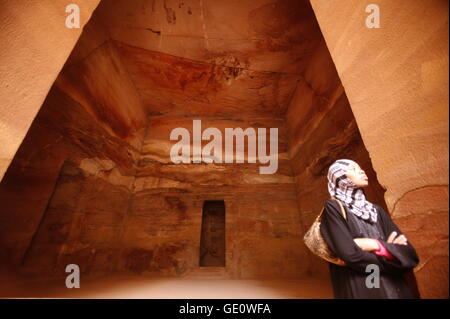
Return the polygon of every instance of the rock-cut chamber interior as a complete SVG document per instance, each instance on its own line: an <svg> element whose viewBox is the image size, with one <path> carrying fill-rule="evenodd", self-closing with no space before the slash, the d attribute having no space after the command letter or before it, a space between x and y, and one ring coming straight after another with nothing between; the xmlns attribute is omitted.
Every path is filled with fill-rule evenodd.
<svg viewBox="0 0 450 319"><path fill-rule="evenodd" d="M289 279L320 278L328 280L327 264L311 254L303 243L303 236L327 199L326 174L329 165L339 158L352 158L364 168L371 182L366 194L369 199L385 207L383 187L379 184L341 82L309 1L285 0L267 4L261 1L228 2L207 0L207 7L201 7L202 1L184 1L168 7L161 1L102 0L85 26L79 39L55 81L6 173L0 185L0 258L4 273L15 273L21 278L57 279L66 277L67 264L77 264L84 279L117 275L152 276L183 278L207 276L224 279ZM277 170L272 174L261 174L259 168L268 164L250 162L249 149L245 149L243 163L194 163L192 157L197 150L191 138L189 162L173 163L170 154L175 141L169 138L173 129L184 128L193 136L193 120L201 120L201 129L216 128L225 137L225 128L255 128L278 128ZM222 144L223 157L231 151ZM201 148L209 142L201 140Z"/></svg>

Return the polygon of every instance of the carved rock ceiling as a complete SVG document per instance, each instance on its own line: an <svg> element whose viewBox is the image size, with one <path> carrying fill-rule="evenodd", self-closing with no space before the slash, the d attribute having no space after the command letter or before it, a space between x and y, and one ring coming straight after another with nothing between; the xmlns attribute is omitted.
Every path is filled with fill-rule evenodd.
<svg viewBox="0 0 450 319"><path fill-rule="evenodd" d="M308 1L286 0L275 2L261 0L243 1L227 1L185 0L181 1L141 0L128 1L122 0L103 0L95 15L107 29L111 40L114 44L138 91L149 115L236 117L263 117L268 116L283 117L297 85L313 51L320 39L320 31Z"/></svg>

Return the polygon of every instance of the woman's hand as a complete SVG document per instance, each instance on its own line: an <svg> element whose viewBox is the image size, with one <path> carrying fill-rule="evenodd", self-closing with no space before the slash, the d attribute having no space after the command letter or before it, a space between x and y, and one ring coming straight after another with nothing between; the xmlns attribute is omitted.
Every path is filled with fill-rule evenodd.
<svg viewBox="0 0 450 319"><path fill-rule="evenodd" d="M370 238L355 238L354 241L358 247L359 246L362 250L367 251L378 251L380 248L378 244L377 240Z"/></svg>
<svg viewBox="0 0 450 319"><path fill-rule="evenodd" d="M387 240L387 243L390 243L402 245L407 245L407 238L403 235L397 236L397 232L393 231L389 236Z"/></svg>
<svg viewBox="0 0 450 319"><path fill-rule="evenodd" d="M354 241L358 247L365 251L378 251L380 248L378 244L377 240L370 238L355 238ZM403 235L397 236L397 232L393 231L389 236L386 243L390 243L402 245L407 245L407 238Z"/></svg>

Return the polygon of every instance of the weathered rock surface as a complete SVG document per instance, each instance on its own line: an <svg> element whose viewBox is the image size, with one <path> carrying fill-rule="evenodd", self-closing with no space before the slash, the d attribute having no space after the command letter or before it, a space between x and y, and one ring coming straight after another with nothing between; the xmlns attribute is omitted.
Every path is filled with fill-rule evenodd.
<svg viewBox="0 0 450 319"><path fill-rule="evenodd" d="M120 13L124 2L105 2L94 14L56 81L4 181L0 192L6 208L2 216L2 255L14 265L22 265L21 272L64 276L64 264L78 262L83 273L92 275L118 272L183 276L195 271L199 262L199 245L203 200L224 199L226 206L226 269L220 276L239 278L279 276L281 266L285 277L299 277L305 274L307 253L300 237L302 230L295 192L295 183L289 161L284 115L297 83L302 63L298 58L307 55L319 33L313 19L300 10L289 12L287 4L271 6L257 2L244 10L254 18L246 39L241 40L255 47L244 52L241 44L218 56L219 46L215 50L215 57L197 58L131 42L135 28L130 25L128 37L114 37L114 19L105 19L108 15ZM258 169L261 163L225 164L173 164L169 157L170 148L176 141L169 141L170 131L176 127L186 127L191 131L192 119L201 119L203 127L216 127L222 131L228 127L279 128L278 167L274 175L260 175ZM262 24L273 9L279 17L267 28ZM288 39L303 32L311 38L311 43L302 39L296 44ZM26 201L36 196L40 205L28 205ZM234 56L231 51L245 53L250 60ZM27 184L27 176L39 177L35 184ZM38 156L33 151L40 148L47 150ZM241 6L236 3L229 6L229 12ZM286 14L291 15L288 22L280 18ZM273 28L289 32L270 33ZM260 38L256 43L251 39L255 35Z"/></svg>
<svg viewBox="0 0 450 319"><path fill-rule="evenodd" d="M258 164L229 164L225 163L215 164L174 164L169 160L169 147L177 141L168 141L171 129L182 126L192 131L192 118L178 118L158 117L150 120L147 136L144 140L141 160L136 172L135 193L131 202L130 213L126 220L122 244L124 248L119 270L177 275L188 275L198 267L199 262L202 207L205 200L225 200L226 268L220 275L230 278L287 277L300 277L306 274L307 268L305 261L307 253L300 237L302 229L295 193L295 185L288 159L282 154L287 152L285 141L286 137L282 119L275 119L262 118L250 121L210 118L202 120L202 127L215 127L220 130L226 127L279 127L279 148L280 158L278 172L272 175L259 175ZM283 274L278 273L282 266Z"/></svg>
<svg viewBox="0 0 450 319"><path fill-rule="evenodd" d="M48 92L78 39L84 26L99 3L99 0L83 0L76 3L83 8L83 13L80 18L80 28L76 29L65 28L65 7L69 4L58 0L59 5L55 5L55 0L44 0L39 2L28 1L24 2L3 1L1 5L0 17L3 22L0 27L0 40L2 44L0 48L0 83L0 99L2 103L0 110L0 164L0 181L13 159L13 158L26 135Z"/></svg>
<svg viewBox="0 0 450 319"><path fill-rule="evenodd" d="M6 105L0 112L1 149L0 154L0 175L16 153L0 185L0 258L2 265L32 276L64 277L67 263L79 264L83 275L97 276L115 274L215 278L328 278L327 264L311 254L303 243L303 236L328 197L325 177L329 165L338 158L349 158L358 162L368 174L371 183L366 193L370 200L385 207L418 250L421 261L416 273L422 297L448 297L448 156L447 87L448 50L445 46L448 3L436 0L426 4L414 2L406 9L388 1L381 1L383 29L364 29L362 19L353 18L358 9L364 18L364 5L359 1L310 1L293 1L147 1L103 0L85 27L72 53L66 58L80 31L56 33L48 46L42 25L56 27L56 19L36 27L37 20L54 13L56 7L43 0L42 9L29 23L36 33L29 39L22 34L26 29L20 24L32 10L20 12L24 5L7 2L6 12L19 23L7 22L0 57L5 86L0 93ZM215 127L224 135L225 128L278 128L278 166L275 174L260 174L259 168L269 164L249 163L247 150L244 163L173 163L170 157L172 128L185 127L193 137L192 120L202 120L202 128ZM223 200L225 204L225 267L199 267L203 203L207 200ZM83 1L83 18L88 16L99 1ZM40 104L43 104L24 140L25 133ZM32 60L19 46L36 53ZM16 33L8 30L17 25L18 41L11 40ZM414 25L408 20L418 15Z"/></svg>

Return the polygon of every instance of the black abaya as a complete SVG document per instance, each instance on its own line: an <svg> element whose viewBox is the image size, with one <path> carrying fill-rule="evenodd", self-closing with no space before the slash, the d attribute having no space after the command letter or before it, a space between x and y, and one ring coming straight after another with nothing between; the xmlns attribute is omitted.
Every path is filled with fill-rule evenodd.
<svg viewBox="0 0 450 319"><path fill-rule="evenodd" d="M334 200L326 200L322 217L321 232L330 249L346 262L346 266L340 266L329 263L330 271L335 298L416 298L405 280L404 275L409 272L418 264L419 260L414 248L409 242L406 246L385 242L392 231L396 231L398 235L402 234L390 217L380 206L376 205L378 216L377 222L373 224L357 217L346 208L347 220L342 216L339 204ZM395 260L389 260L385 257L377 255L373 252L363 251L352 239L364 237L378 239L395 258ZM366 279L373 271L366 272L366 266L373 263L379 267L380 275L379 288L367 288Z"/></svg>

